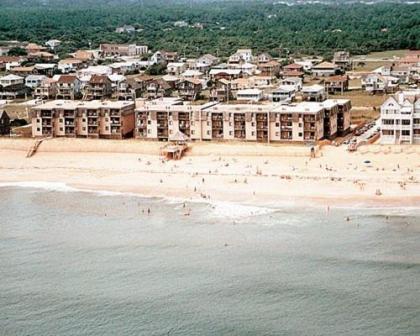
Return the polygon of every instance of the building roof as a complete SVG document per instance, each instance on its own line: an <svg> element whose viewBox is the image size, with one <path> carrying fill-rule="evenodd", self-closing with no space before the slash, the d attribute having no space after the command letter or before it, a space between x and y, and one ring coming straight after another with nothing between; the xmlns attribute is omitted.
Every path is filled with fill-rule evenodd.
<svg viewBox="0 0 420 336"><path fill-rule="evenodd" d="M74 75L60 75L58 79L57 78L57 83L65 83L69 84L74 82L74 81L78 80L78 77Z"/></svg>
<svg viewBox="0 0 420 336"><path fill-rule="evenodd" d="M313 67L313 69L335 69L338 67L334 64L329 62L322 62L318 64Z"/></svg>
<svg viewBox="0 0 420 336"><path fill-rule="evenodd" d="M23 77L11 74L7 75L3 77L0 77L0 80L9 80L7 81L16 80L21 80L25 79Z"/></svg>
<svg viewBox="0 0 420 336"><path fill-rule="evenodd" d="M134 102L130 101L108 101L94 100L90 101L70 100L54 100L38 105L37 105L32 108L38 110L47 109L68 109L85 108L89 109L106 108L119 109L128 106L132 105L134 108Z"/></svg>
<svg viewBox="0 0 420 336"><path fill-rule="evenodd" d="M107 77L109 76L103 75L93 74L90 79L89 82L91 84L104 84L110 81L111 80Z"/></svg>

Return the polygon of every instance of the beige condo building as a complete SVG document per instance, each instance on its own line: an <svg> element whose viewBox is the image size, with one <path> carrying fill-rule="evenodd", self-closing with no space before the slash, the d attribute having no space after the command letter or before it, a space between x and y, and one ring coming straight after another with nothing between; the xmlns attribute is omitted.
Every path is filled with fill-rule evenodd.
<svg viewBox="0 0 420 336"><path fill-rule="evenodd" d="M185 134L192 140L221 140L228 141L233 140L267 142L315 142L324 138L331 139L339 135L344 135L350 128L350 114L351 104L349 100L343 99L330 99L323 102L307 102L286 105L278 104L223 104L212 102L201 105L192 105L188 104L157 102L147 103L136 109L136 121L135 134L136 138L143 139L166 141L180 131Z"/></svg>
<svg viewBox="0 0 420 336"><path fill-rule="evenodd" d="M126 101L97 101L99 100L87 101L55 100L39 105L32 108L30 115L32 119L32 133L33 137L79 137L102 138L120 139L133 136L135 121L134 103Z"/></svg>

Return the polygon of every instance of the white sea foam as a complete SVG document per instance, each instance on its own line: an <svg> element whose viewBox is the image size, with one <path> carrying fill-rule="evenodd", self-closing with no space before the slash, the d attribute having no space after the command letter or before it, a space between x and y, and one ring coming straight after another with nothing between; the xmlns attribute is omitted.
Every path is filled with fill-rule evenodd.
<svg viewBox="0 0 420 336"><path fill-rule="evenodd" d="M56 182L32 181L34 182L10 182L0 183L0 187L10 187L29 188L47 190L51 191L68 192L75 192L79 191L78 189L71 187L64 183Z"/></svg>

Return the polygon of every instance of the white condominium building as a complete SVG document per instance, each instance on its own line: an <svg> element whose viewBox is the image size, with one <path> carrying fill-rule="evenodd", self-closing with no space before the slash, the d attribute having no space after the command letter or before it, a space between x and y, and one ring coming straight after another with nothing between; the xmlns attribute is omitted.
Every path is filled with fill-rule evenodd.
<svg viewBox="0 0 420 336"><path fill-rule="evenodd" d="M404 91L397 92L394 96L387 99L381 106L381 143L386 144L420 144L420 89Z"/></svg>

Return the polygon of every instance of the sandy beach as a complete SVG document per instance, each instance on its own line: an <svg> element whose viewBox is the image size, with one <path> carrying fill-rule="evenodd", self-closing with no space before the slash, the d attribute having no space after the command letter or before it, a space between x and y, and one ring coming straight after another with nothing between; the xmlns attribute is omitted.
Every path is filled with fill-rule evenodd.
<svg viewBox="0 0 420 336"><path fill-rule="evenodd" d="M345 146L338 147L326 146L319 150L315 159L310 158L309 147L289 145L237 144L233 143L193 143L186 157L179 161L164 161L159 155L159 148L164 144L151 142L72 139L54 139L44 142L34 157L26 158L26 153L34 139L0 139L0 181L3 185L9 183L63 183L70 187L81 189L136 193L144 196L177 198L183 200L224 201L260 206L299 205L334 207L351 206L393 206L400 207L420 206L420 146L387 146L373 145L362 147L355 153L347 152Z"/></svg>

